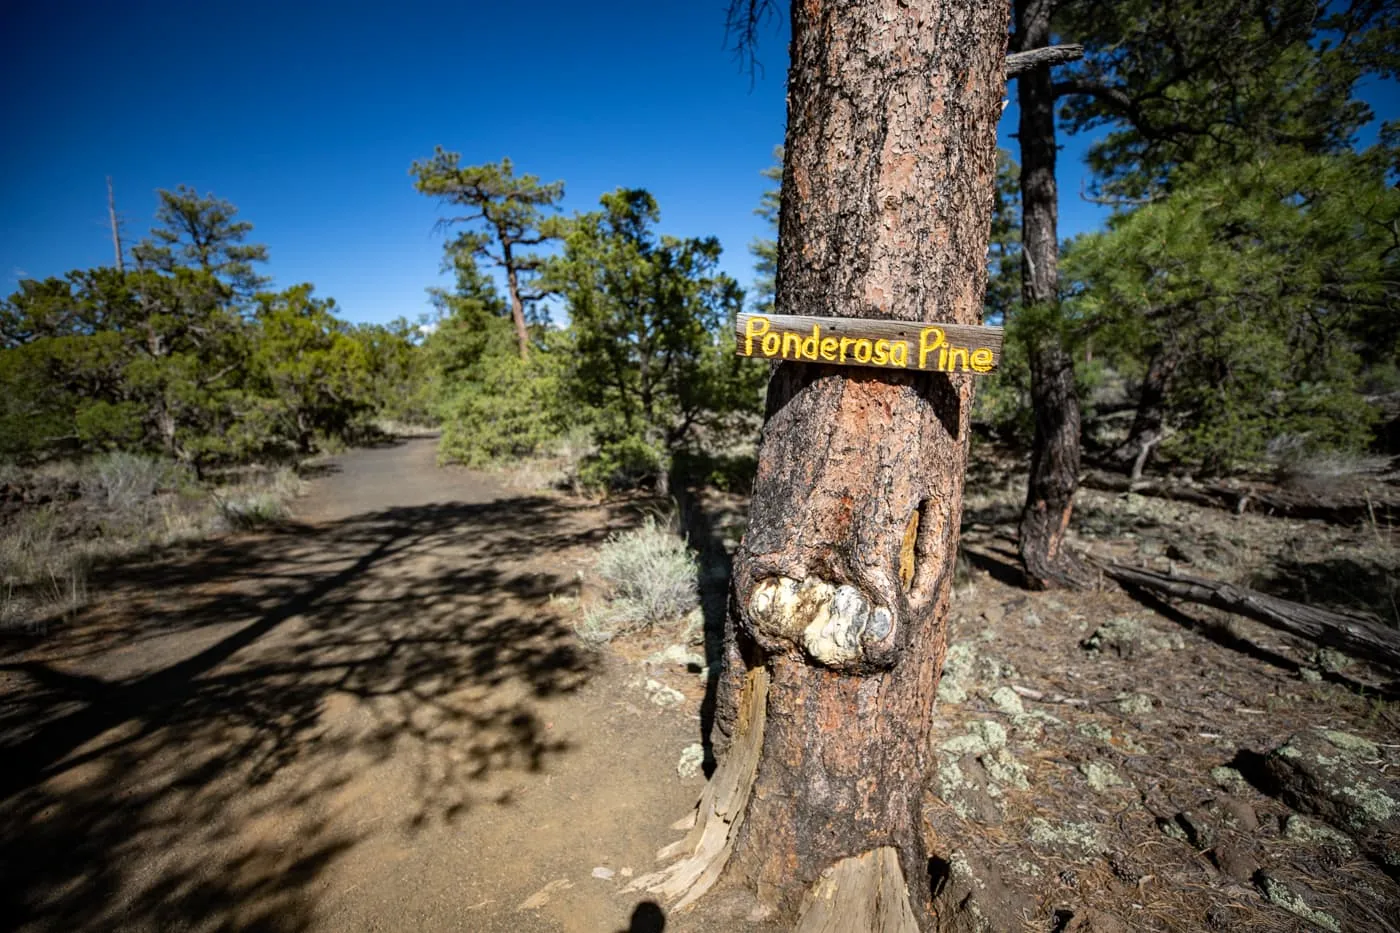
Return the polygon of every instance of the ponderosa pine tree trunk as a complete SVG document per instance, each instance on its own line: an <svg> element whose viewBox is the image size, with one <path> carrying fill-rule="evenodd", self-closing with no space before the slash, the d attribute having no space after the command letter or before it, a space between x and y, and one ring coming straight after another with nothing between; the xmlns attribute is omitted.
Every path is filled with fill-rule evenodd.
<svg viewBox="0 0 1400 933"><path fill-rule="evenodd" d="M1179 362L1179 355L1166 347L1160 347L1150 356L1147 369L1140 387L1138 402L1133 422L1122 450L1130 470L1130 478L1135 481L1140 478L1156 447L1163 438L1165 401L1172 377Z"/></svg>
<svg viewBox="0 0 1400 933"><path fill-rule="evenodd" d="M1022 313L1032 316L1027 332L1032 404L1035 424L1028 488L1019 528L1019 550L1028 582L1035 587L1082 585L1087 576L1063 543L1072 512L1080 465L1080 415L1072 359L1063 344L1057 328L1058 274L1055 96L1050 70L1041 66L1016 77L1021 161L1022 235ZM1050 45L1050 20L1055 0L1015 0L1016 28L1021 53Z"/></svg>
<svg viewBox="0 0 1400 933"><path fill-rule="evenodd" d="M504 263L507 273L507 282L512 320L516 335L519 355L522 361L527 361L529 353L529 336L525 318L523 301L520 294L519 276L513 261L511 245L502 234Z"/></svg>
<svg viewBox="0 0 1400 933"><path fill-rule="evenodd" d="M930 925L928 869L919 816L931 765L929 735L934 695L945 652L945 623L958 541L973 384L971 376L865 370L783 362L772 377L747 534L736 554L724 668L718 702L716 747L722 752L690 837L667 853L691 856L636 885L688 901L714 884L759 916L805 918L799 929L909 930ZM1001 0L794 0L776 313L979 324L985 285L1008 11Z"/></svg>

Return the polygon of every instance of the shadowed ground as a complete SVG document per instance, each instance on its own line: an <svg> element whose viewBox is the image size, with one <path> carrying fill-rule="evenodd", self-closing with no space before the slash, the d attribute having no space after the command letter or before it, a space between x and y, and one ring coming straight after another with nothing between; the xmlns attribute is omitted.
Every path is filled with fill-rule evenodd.
<svg viewBox="0 0 1400 933"><path fill-rule="evenodd" d="M431 440L351 454L319 481L300 510L306 523L271 534L239 537L128 568L93 586L100 604L37 647L0 657L0 871L5 925L25 930L590 930L625 927L633 906L573 880L540 909L516 908L551 879L587 879L592 865L647 865L656 841L694 795L673 777L677 738L690 741L686 726L618 699L624 669L582 649L549 597L574 593L586 549L618 524L614 515L541 497L507 496L480 476L434 470Z"/></svg>

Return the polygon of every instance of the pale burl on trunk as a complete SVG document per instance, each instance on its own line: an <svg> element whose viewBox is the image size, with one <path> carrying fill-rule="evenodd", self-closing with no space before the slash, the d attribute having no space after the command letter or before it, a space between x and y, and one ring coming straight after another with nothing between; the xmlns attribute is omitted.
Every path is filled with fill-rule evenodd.
<svg viewBox="0 0 1400 933"><path fill-rule="evenodd" d="M974 376L849 369L785 361L773 373L747 533L736 556L714 738L721 757L686 839L662 853L681 860L635 884L686 904L707 891L753 916L796 920L797 930L912 930L933 924L920 812L932 763L929 734L959 532ZM996 162L996 125L1002 107L1008 7L999 0L794 0L776 304L777 313L969 324L980 323Z"/></svg>

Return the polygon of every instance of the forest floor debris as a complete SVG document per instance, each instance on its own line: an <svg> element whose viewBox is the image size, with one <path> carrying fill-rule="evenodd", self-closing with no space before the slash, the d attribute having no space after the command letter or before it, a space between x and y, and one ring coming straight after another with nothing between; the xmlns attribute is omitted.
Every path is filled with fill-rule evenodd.
<svg viewBox="0 0 1400 933"><path fill-rule="evenodd" d="M130 578L108 603L7 659L0 694L21 705L9 721L17 737L44 732L50 720L18 714L49 702L56 723L83 705L77 688L113 690L233 636L245 616L286 620L241 662L212 668L146 732L115 730L90 764L62 765L42 787L75 847L50 857L39 843L55 830L10 819L30 871L69 884L80 870L109 887L139 929L162 929L211 909L196 884L236 878L204 869L238 862L266 894L222 891L230 922L280 916L315 930L401 922L412 905L415 929L552 930L611 930L645 907L676 933L779 933L774 924L736 924L704 901L679 914L621 891L633 869L642 874L704 784L703 714L724 594L721 566L743 527L743 497L711 492L698 495L689 545L700 554L702 629L681 618L588 646L569 626L610 592L592 568L607 536L641 525L657 504L639 500L599 505L533 494L444 508L436 497L457 480L432 472L428 445L345 457L342 473L313 483L312 500L333 509L296 534L235 537L208 550L199 581L182 586L176 557ZM1114 588L1078 593L1025 591L1017 576L1012 536L1020 491L997 480L971 487L950 620L951 646L935 715L936 786L923 807L940 930L1038 932L1395 930L1394 777L1400 769L1400 707L1388 674L1215 610L1141 602ZM1088 491L1078 541L1101 558L1164 567L1202 540L1219 541L1217 576L1267 588L1277 574L1300 573L1337 609L1375 607L1400 569L1390 528L1293 521L1172 502L1119 515L1113 496ZM225 763L220 774L154 785L114 806L107 758L138 778L197 770L205 753ZM105 907L61 898L29 906L55 922L29 929L72 929ZM65 674L38 692L20 690L37 664ZM357 556L384 553L386 566L343 580ZM175 877L195 885L157 903L142 896ZM181 842L191 824L226 834L203 848ZM1364 550L1381 576L1332 562ZM207 797L191 823L184 786ZM233 780L250 769L264 785Z"/></svg>

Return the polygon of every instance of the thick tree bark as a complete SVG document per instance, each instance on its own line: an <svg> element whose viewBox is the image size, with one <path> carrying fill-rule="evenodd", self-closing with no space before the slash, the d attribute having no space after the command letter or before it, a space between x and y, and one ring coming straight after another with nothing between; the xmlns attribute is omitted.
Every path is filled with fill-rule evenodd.
<svg viewBox="0 0 1400 933"><path fill-rule="evenodd" d="M784 362L773 373L748 529L736 559L714 746L725 752L711 786L732 787L761 740L756 777L739 813L734 792L713 793L701 805L691 858L638 885L690 898L718 879L732 895L756 897L755 914L791 918L822 874L824 904L834 884L906 891L910 911L883 907L879 917L853 918L851 929L904 929L911 916L930 924L927 859L920 831L920 809L930 765L928 738L934 694L945 651L945 620L957 547L973 385L970 376L854 370ZM777 313L977 324L980 320L996 161L995 131L1003 92L1007 7L994 0L952 3L947 0L811 0L792 3L792 54L777 284ZM882 899L842 896L841 903L870 904ZM826 922L815 907L808 924Z"/></svg>
<svg viewBox="0 0 1400 933"><path fill-rule="evenodd" d="M1023 313L1033 315L1032 327L1027 328L1035 429L1027 495L1019 527L1019 550L1028 581L1034 587L1083 585L1089 577L1064 545L1080 469L1080 410L1074 381L1073 360L1063 345L1057 329L1058 275L1055 97L1049 69L1040 66L1017 76L1021 170L1023 277L1022 284ZM1048 45L1051 37L1050 20L1055 0L1015 0L1016 30L1022 55Z"/></svg>
<svg viewBox="0 0 1400 933"><path fill-rule="evenodd" d="M1125 460L1130 466L1130 479L1135 481L1140 478L1156 447L1163 438L1165 400L1179 357L1164 346L1152 354L1140 388L1138 403L1133 423L1122 449Z"/></svg>
<svg viewBox="0 0 1400 933"><path fill-rule="evenodd" d="M529 346L529 337L524 312L523 300L520 295L518 272L512 261L512 252L509 242L503 242L503 250L512 318L516 334L521 361L528 360Z"/></svg>

